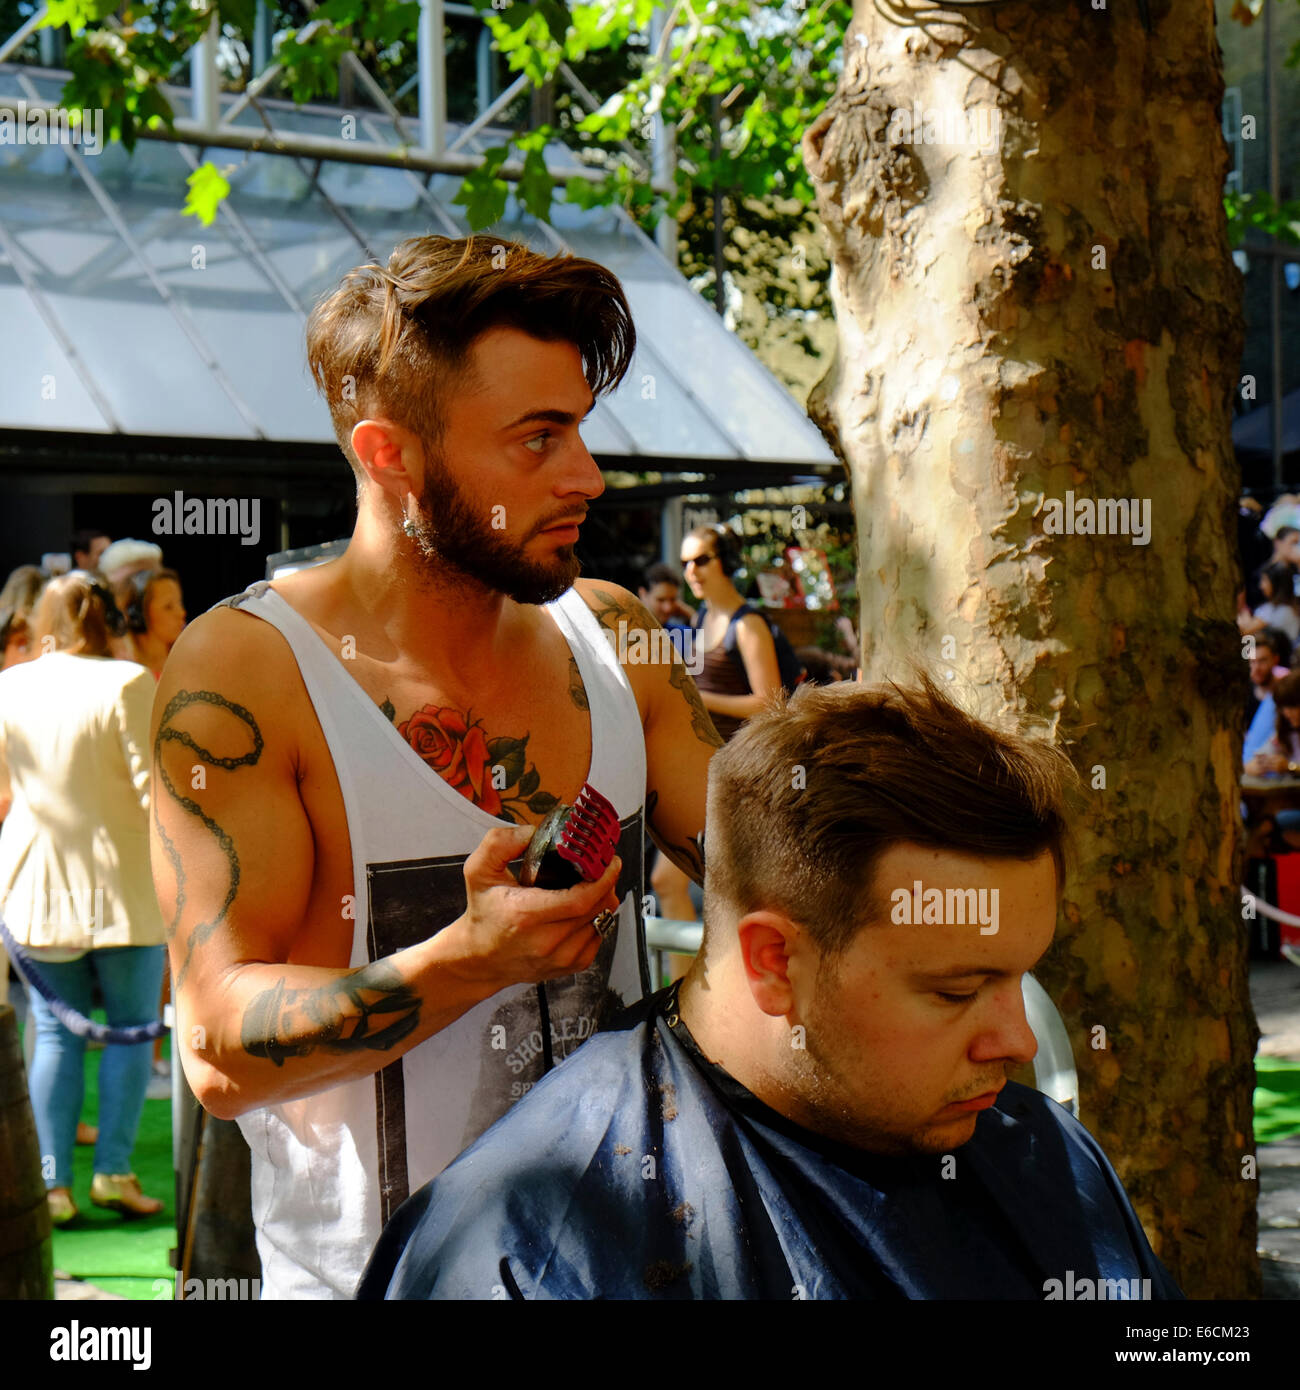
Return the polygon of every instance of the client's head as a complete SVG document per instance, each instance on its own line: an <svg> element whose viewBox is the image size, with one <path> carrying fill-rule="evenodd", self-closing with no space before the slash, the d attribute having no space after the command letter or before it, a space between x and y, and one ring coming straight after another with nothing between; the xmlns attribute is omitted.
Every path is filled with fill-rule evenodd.
<svg viewBox="0 0 1300 1390"><path fill-rule="evenodd" d="M992 727L970 716L924 677L913 686L845 684L808 688L754 718L711 761L706 825L705 941L683 1003L704 1047L764 1100L808 1128L877 1153L944 1152L967 1141L1010 1069L1032 1059L1037 1047L1025 1019L1020 980L1051 944L1064 874L1065 797L1075 775L1065 755L1044 740Z"/></svg>

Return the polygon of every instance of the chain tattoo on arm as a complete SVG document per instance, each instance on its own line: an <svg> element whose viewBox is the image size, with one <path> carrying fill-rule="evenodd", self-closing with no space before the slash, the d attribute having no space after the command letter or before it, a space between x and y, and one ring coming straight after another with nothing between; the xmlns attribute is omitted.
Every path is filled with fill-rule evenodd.
<svg viewBox="0 0 1300 1390"><path fill-rule="evenodd" d="M283 975L273 987L256 994L245 1010L241 1028L241 1042L246 1054L267 1059L280 1068L288 1057L305 1057L320 1047L339 1054L364 1050L387 1051L418 1026L421 1000L391 961L379 960L319 987L289 988Z"/></svg>
<svg viewBox="0 0 1300 1390"><path fill-rule="evenodd" d="M160 720L153 751L157 780L176 804L187 813L198 818L215 838L226 860L230 877L227 891L219 909L210 921L196 923L189 935L183 960L174 984L178 991L186 978L196 948L205 943L223 920L237 893L241 876L239 858L231 837L214 819L206 814L196 800L179 791L168 775L162 756L164 742L177 742L188 748L206 765L229 771L256 764L262 755L264 740L255 720L247 709L214 692L179 690L168 703ZM197 703L227 710L246 727L253 739L252 751L236 757L221 757L198 744L190 734L174 726L174 720L181 711ZM161 842L176 875L177 887L176 910L166 929L169 941L176 935L186 902L186 874L181 856L163 827L159 799L154 795L154 820Z"/></svg>

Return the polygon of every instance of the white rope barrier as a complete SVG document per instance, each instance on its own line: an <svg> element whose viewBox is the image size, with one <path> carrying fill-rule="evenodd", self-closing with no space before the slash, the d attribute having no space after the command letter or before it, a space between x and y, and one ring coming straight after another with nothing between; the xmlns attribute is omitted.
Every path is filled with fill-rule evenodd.
<svg viewBox="0 0 1300 1390"><path fill-rule="evenodd" d="M1286 925L1295 926L1300 926L1300 917L1283 911L1269 904L1243 888L1242 893L1243 906L1249 905L1256 912L1265 917Z"/></svg>

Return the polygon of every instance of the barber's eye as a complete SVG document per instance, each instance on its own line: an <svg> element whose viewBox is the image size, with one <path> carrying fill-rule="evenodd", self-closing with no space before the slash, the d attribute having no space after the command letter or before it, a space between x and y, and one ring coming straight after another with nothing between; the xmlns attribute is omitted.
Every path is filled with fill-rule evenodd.
<svg viewBox="0 0 1300 1390"><path fill-rule="evenodd" d="M939 997L947 1002L954 1003L962 1003L970 1001L976 997L976 993L974 992L967 994L953 994L941 992L937 992Z"/></svg>
<svg viewBox="0 0 1300 1390"><path fill-rule="evenodd" d="M544 452L545 446L552 438L552 434L548 431L523 442L524 446L539 454Z"/></svg>

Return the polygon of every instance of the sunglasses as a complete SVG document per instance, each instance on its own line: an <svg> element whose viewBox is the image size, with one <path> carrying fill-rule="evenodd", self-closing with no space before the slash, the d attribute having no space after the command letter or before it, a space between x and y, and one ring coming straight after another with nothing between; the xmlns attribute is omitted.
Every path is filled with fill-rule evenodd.
<svg viewBox="0 0 1300 1390"><path fill-rule="evenodd" d="M698 568L708 563L717 558L717 556L712 554L690 557L682 561L683 569L693 566Z"/></svg>

